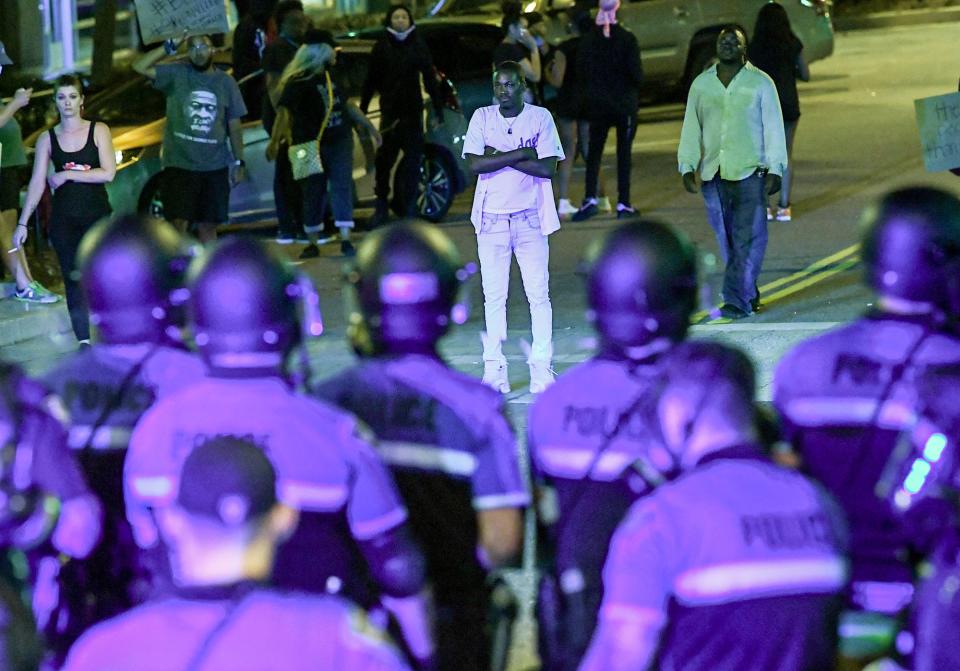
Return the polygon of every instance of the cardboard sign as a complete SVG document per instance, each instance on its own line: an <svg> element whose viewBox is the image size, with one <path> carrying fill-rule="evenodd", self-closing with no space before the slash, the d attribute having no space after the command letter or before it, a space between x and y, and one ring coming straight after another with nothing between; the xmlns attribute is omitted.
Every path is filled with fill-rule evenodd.
<svg viewBox="0 0 960 671"><path fill-rule="evenodd" d="M960 92L915 100L915 110L925 166L928 172L937 172L960 167Z"/></svg>
<svg viewBox="0 0 960 671"><path fill-rule="evenodd" d="M226 33L228 29L224 0L135 0L136 12L144 43L149 44L170 38L179 39L186 36L207 34Z"/></svg>

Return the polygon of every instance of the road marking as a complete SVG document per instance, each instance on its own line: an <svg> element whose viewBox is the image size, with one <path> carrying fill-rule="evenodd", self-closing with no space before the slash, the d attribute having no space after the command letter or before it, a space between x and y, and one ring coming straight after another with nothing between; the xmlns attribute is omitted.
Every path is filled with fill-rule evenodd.
<svg viewBox="0 0 960 671"><path fill-rule="evenodd" d="M764 301L764 305L768 306L779 300L825 280L839 273L852 269L859 261L860 244L856 243L811 264L802 270L787 276L779 278L759 287L759 291ZM710 311L700 310L692 316L692 322L698 325L718 310L719 305ZM730 324L732 320L724 318L717 318L706 322L713 325L719 325ZM786 287L772 293L769 292L779 287Z"/></svg>
<svg viewBox="0 0 960 671"><path fill-rule="evenodd" d="M691 332L698 334L714 333L718 331L735 332L785 332L808 331L820 331L834 329L846 322L806 322L736 323L726 323L718 324L714 323L691 326Z"/></svg>
<svg viewBox="0 0 960 671"><path fill-rule="evenodd" d="M845 260L833 268L821 272L808 278L767 296L770 303L792 294L798 292L837 274L855 268L859 262L859 257Z"/></svg>

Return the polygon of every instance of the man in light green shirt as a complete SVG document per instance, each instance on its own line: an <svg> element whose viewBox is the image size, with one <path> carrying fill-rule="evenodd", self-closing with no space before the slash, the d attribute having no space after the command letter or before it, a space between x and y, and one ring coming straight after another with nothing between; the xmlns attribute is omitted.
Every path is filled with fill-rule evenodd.
<svg viewBox="0 0 960 671"><path fill-rule="evenodd" d="M684 187L690 193L702 192L709 222L714 230L726 266L722 291L723 303L720 312L724 318L740 319L756 312L760 305L757 284L767 241L766 216L767 195L779 191L782 177L788 163L783 120L776 87L770 77L746 61L746 35L737 27L728 27L721 32L717 41L718 64L702 73L693 81L688 96L678 152L678 161Z"/></svg>

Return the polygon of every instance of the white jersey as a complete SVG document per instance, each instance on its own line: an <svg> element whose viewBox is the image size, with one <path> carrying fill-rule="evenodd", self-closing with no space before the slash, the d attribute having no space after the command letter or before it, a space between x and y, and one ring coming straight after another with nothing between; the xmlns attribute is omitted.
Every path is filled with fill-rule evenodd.
<svg viewBox="0 0 960 671"><path fill-rule="evenodd" d="M512 151L522 147L535 147L539 158L556 157L559 161L565 158L558 132L550 112L545 108L525 103L520 114L512 118L503 117L497 104L479 108L472 115L463 146L463 157L469 154L483 156L487 145L501 152ZM538 209L554 202L549 178L541 178L526 174L512 167L505 167L498 171L482 174L478 178L474 204L474 215L479 211L493 213L511 213L531 209ZM542 226L549 223L555 216L555 205L553 218L540 211ZM544 199L544 186L549 193L549 197Z"/></svg>

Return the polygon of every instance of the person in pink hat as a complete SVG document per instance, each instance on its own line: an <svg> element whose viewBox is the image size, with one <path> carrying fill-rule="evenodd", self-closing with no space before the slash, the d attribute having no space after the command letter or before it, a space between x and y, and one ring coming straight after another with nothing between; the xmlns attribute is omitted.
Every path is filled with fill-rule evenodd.
<svg viewBox="0 0 960 671"><path fill-rule="evenodd" d="M577 55L578 81L583 83L583 116L590 124L584 199L579 211L573 215L573 221L584 221L595 215L599 211L597 194L600 164L607 136L611 128L617 128L617 183L618 189L617 218L633 218L637 213L630 200L630 182L632 166L631 146L636 129L639 92L643 77L639 45L634 34L617 24L616 12L620 5L619 0L600 0L595 29L583 36Z"/></svg>

